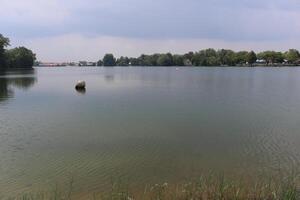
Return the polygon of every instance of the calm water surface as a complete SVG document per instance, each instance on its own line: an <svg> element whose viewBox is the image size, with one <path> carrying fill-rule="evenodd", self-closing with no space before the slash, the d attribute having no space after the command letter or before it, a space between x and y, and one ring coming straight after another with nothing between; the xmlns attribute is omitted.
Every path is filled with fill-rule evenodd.
<svg viewBox="0 0 300 200"><path fill-rule="evenodd" d="M0 194L11 194L38 189L57 183L64 183L73 176L78 190L87 191L106 188L114 177L118 178L122 177L140 185L149 183L174 181L196 176L203 171L210 170L232 174L259 173L263 171L275 171L281 169L293 170L299 166L300 156L300 68L165 68L161 67L149 68L74 68L40 68L27 72L11 72L0 75ZM86 91L77 92L73 87L77 80L84 80L88 83Z"/></svg>

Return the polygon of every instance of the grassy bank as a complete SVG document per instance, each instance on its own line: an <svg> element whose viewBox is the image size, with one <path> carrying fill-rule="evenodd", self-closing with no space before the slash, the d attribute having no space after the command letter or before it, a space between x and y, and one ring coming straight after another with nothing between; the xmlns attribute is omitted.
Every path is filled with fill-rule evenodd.
<svg viewBox="0 0 300 200"><path fill-rule="evenodd" d="M211 174L206 176L202 176L196 179L176 184L168 183L164 183L145 186L144 189L137 189L131 186L127 183L118 182L111 185L111 189L107 193L87 192L80 194L73 190L73 185L74 183L73 178L68 185L62 186L56 185L52 190L36 192L26 194L22 194L17 197L11 198L4 198L11 200L71 200L84 199L97 200L132 200L136 199L149 200L219 200L296 200L300 199L300 195L298 186L299 180L297 176L287 176L289 177L276 176L260 178L255 181L248 181L251 179L244 178L241 180L232 180L227 178L223 175L215 175Z"/></svg>

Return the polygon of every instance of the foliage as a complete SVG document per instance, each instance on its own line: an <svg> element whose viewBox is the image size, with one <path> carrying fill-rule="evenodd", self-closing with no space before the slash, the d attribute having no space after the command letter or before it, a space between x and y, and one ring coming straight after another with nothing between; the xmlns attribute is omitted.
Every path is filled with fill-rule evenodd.
<svg viewBox="0 0 300 200"><path fill-rule="evenodd" d="M290 49L290 50L284 53L284 55L285 59L289 62L288 63L292 64L296 62L296 61L300 59L300 54L298 50L294 49Z"/></svg>
<svg viewBox="0 0 300 200"><path fill-rule="evenodd" d="M112 55L114 54L106 54L103 59L103 65L106 66L116 66L116 58Z"/></svg>
<svg viewBox="0 0 300 200"><path fill-rule="evenodd" d="M236 65L235 60L235 52L231 51L233 50L228 50L222 49L217 52L218 55L217 55L219 59L219 61L221 65L234 66Z"/></svg>
<svg viewBox="0 0 300 200"><path fill-rule="evenodd" d="M1 33L0 36L0 48L4 49L6 47L10 45L10 43L9 38L4 37Z"/></svg>
<svg viewBox="0 0 300 200"><path fill-rule="evenodd" d="M129 62L130 60L129 65L134 66L139 66L139 62L138 58L131 58L130 57Z"/></svg>
<svg viewBox="0 0 300 200"><path fill-rule="evenodd" d="M206 50L202 50L194 54L193 54L192 59L192 64L195 66L219 66L220 64L219 57L218 59L217 51L213 49L204 49ZM190 53L189 54L190 57L192 54Z"/></svg>
<svg viewBox="0 0 300 200"><path fill-rule="evenodd" d="M10 42L8 38L4 37L1 33L0 35L0 69L6 67L5 49L8 45L9 47Z"/></svg>
<svg viewBox="0 0 300 200"><path fill-rule="evenodd" d="M30 69L33 65L35 60L35 54L30 50L24 47L16 47L18 48L11 49L6 51L7 59L7 63L9 68L26 68L30 67Z"/></svg>
<svg viewBox="0 0 300 200"><path fill-rule="evenodd" d="M180 55L173 55L173 64L176 66L184 66L185 65L184 61L184 57Z"/></svg>
<svg viewBox="0 0 300 200"><path fill-rule="evenodd" d="M246 62L252 66L256 61L257 60L257 56L256 56L255 52L251 51L252 52L247 53L245 58Z"/></svg>
<svg viewBox="0 0 300 200"><path fill-rule="evenodd" d="M175 65L173 63L173 58L172 54L168 53L166 54L162 54L158 57L157 61L157 65L160 66L171 66Z"/></svg>
<svg viewBox="0 0 300 200"><path fill-rule="evenodd" d="M159 54L148 55L142 54L141 56L137 58L138 65L141 66L158 66L158 65L157 61L158 63Z"/></svg>
<svg viewBox="0 0 300 200"><path fill-rule="evenodd" d="M171 53L161 54L153 54L149 55L143 54L136 58L121 57L116 60L112 54L108 54L104 57L108 60L105 66L169 66L249 66L258 65L262 66L269 65L283 65L287 63L297 65L300 59L300 55L299 51L295 49L291 49L285 53L273 51L267 51L261 52L257 54L253 51L240 51L236 52L232 50L228 49L223 49L217 50L210 48L204 49L197 52L190 52L181 55L179 54L172 55Z"/></svg>
<svg viewBox="0 0 300 200"><path fill-rule="evenodd" d="M267 65L277 63L283 63L284 59L284 57L282 53L281 52L269 51L266 51L262 52L258 54L257 55L258 58L264 60L265 60L265 61Z"/></svg>
<svg viewBox="0 0 300 200"><path fill-rule="evenodd" d="M247 62L247 55L250 53L246 51L240 51L236 53L235 54L235 64L238 65L245 65ZM255 58L255 60L254 63L256 60Z"/></svg>
<svg viewBox="0 0 300 200"><path fill-rule="evenodd" d="M118 60L117 58L116 65L119 66L129 66L130 61L128 57L125 57L121 56Z"/></svg>
<svg viewBox="0 0 300 200"><path fill-rule="evenodd" d="M103 66L103 61L101 59L97 61L97 66Z"/></svg>
<svg viewBox="0 0 300 200"><path fill-rule="evenodd" d="M24 47L19 47L12 49L8 50L4 49L9 45L9 39L0 34L0 69L13 68L31 68L34 64L36 58L34 53L30 50Z"/></svg>

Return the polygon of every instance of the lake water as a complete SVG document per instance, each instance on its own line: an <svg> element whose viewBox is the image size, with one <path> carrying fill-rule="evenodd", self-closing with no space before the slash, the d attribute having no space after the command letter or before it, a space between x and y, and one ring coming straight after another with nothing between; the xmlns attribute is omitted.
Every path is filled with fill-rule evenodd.
<svg viewBox="0 0 300 200"><path fill-rule="evenodd" d="M83 68L67 67L65 68L39 68L25 72L8 72L0 76L0 194L10 195L51 186L57 183L65 183L73 176L77 191L90 191L107 188L113 178L123 178L134 184L140 185L161 182L170 182L194 177L207 170L221 172L233 175L257 173L282 169L291 171L300 165L300 68L187 68L147 67ZM76 91L74 87L77 80L85 80L87 85L86 91Z"/></svg>

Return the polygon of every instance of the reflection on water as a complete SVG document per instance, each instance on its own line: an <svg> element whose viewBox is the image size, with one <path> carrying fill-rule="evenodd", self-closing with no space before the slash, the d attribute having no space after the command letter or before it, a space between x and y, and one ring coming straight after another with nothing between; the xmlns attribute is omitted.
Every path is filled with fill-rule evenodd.
<svg viewBox="0 0 300 200"><path fill-rule="evenodd" d="M86 88L76 88L74 89L78 92L76 93L83 94L83 96L86 92Z"/></svg>
<svg viewBox="0 0 300 200"><path fill-rule="evenodd" d="M37 80L35 76L35 72L34 68L29 70L23 70L11 71L13 70L7 71L0 71L0 102L3 102L8 100L9 99L13 98L14 94L14 89L16 88L20 89L25 90L31 87L35 84Z"/></svg>
<svg viewBox="0 0 300 200"><path fill-rule="evenodd" d="M113 76L115 75L106 75L105 78L106 81L109 82L113 82L115 77Z"/></svg>

